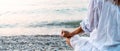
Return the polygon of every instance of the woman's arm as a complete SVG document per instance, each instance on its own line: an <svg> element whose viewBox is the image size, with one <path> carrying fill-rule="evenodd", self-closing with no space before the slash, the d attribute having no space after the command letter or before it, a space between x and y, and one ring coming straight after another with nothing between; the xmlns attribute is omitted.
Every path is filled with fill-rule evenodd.
<svg viewBox="0 0 120 51"><path fill-rule="evenodd" d="M72 32L67 31L63 30L62 31L61 36L67 38L71 38L71 37L80 33L83 33L84 32L82 28L80 27L77 28Z"/></svg>
<svg viewBox="0 0 120 51"><path fill-rule="evenodd" d="M82 33L84 32L82 28L80 27L76 28L73 32L69 33L73 36L77 34Z"/></svg>

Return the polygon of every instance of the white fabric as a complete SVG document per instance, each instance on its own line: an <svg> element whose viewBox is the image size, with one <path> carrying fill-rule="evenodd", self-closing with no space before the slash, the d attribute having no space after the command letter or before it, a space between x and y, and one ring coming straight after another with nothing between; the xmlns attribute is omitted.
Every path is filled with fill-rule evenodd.
<svg viewBox="0 0 120 51"><path fill-rule="evenodd" d="M109 2L104 2L104 0L91 0L88 16L84 21L82 21L81 25L83 30L87 33L90 33L90 36L88 42L95 47L101 51L120 51L120 8L117 6L108 1ZM79 42L82 43L82 41ZM84 45L84 40L83 43ZM84 51L86 51L85 49Z"/></svg>
<svg viewBox="0 0 120 51"><path fill-rule="evenodd" d="M82 46L88 41L86 36L86 38L84 37L79 37L79 35L77 35L73 36L70 40L70 43L73 48L74 48L79 45Z"/></svg>
<svg viewBox="0 0 120 51"><path fill-rule="evenodd" d="M74 49L74 51L99 51L99 50L91 45L88 41L88 37L79 37L79 35L77 35L73 36L70 40L70 43L71 45Z"/></svg>

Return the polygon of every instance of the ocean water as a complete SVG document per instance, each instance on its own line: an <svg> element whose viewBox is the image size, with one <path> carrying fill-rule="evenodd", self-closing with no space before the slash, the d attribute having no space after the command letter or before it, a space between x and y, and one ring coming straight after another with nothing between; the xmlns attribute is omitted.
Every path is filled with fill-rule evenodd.
<svg viewBox="0 0 120 51"><path fill-rule="evenodd" d="M43 35L49 34L47 35L59 35L62 29L68 30L71 31L76 27L78 27L80 22L81 22L81 20L87 16L87 12L88 2L90 1L86 0L0 0L0 34L1 36L22 35L34 35L38 34Z"/></svg>

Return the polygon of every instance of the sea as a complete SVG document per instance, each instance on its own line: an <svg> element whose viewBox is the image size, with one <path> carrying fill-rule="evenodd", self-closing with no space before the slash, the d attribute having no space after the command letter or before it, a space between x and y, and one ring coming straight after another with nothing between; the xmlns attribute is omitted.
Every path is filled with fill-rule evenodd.
<svg viewBox="0 0 120 51"><path fill-rule="evenodd" d="M66 30L71 31L75 29L76 27L80 26L80 22L86 17L87 17L87 11L89 0L0 0L0 36L6 36L23 35L59 35L61 34L61 30Z"/></svg>

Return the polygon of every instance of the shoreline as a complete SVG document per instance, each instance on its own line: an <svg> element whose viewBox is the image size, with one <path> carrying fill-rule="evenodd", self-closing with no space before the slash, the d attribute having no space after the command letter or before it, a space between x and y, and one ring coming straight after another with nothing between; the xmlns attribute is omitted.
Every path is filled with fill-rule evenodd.
<svg viewBox="0 0 120 51"><path fill-rule="evenodd" d="M26 35L60 35L61 34L61 30L65 29L63 30L69 30L70 31L74 29L72 28L43 28L45 27L39 28L26 28L22 27L24 28L19 27L17 28L0 28L0 36L13 36Z"/></svg>

